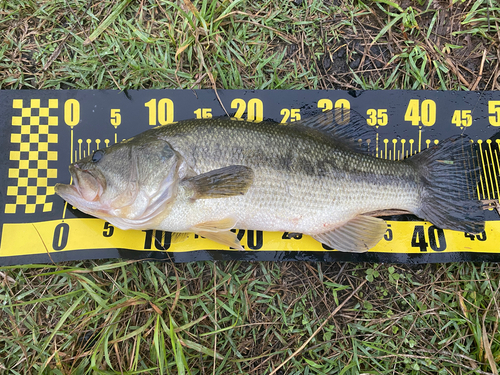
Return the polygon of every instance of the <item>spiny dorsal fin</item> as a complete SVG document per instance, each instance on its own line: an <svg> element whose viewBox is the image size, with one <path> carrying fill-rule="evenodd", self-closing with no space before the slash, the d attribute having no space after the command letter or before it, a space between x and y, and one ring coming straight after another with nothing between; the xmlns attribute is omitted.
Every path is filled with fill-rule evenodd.
<svg viewBox="0 0 500 375"><path fill-rule="evenodd" d="M335 109L323 112L292 124L308 127L329 135L357 152L361 151L367 153L366 141L369 139L374 143L376 138L376 132L374 127L368 125L366 119L354 110L342 108L335 108ZM363 140L360 145L359 140Z"/></svg>

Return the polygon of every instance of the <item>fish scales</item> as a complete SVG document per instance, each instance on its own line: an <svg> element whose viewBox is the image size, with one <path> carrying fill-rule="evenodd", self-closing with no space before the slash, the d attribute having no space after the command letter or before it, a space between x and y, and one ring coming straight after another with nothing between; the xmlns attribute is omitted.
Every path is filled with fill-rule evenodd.
<svg viewBox="0 0 500 375"><path fill-rule="evenodd" d="M416 172L407 164L389 162L350 150L330 137L289 125L281 125L213 119L210 120L186 121L157 129L158 137L166 139L199 175L232 164L250 166L255 172L254 183L245 195L215 200L199 200L187 207L180 198L163 225L182 232L189 223L219 220L228 215L236 218L236 224L249 229L261 229L318 233L343 223L360 213L390 208L410 210L418 206L417 181Z"/></svg>
<svg viewBox="0 0 500 375"><path fill-rule="evenodd" d="M460 136L450 138L403 161L393 161L376 158L358 149L353 140L365 135L366 122L357 119L344 126L335 125L333 110L290 125L221 119L187 120L149 130L133 138L92 154L69 166L74 185L56 184L56 192L74 206L87 213L104 219L122 229L156 229L175 232L193 232L238 250L244 250L231 228L306 233L326 245L341 251L361 252L369 250L383 238L387 225L383 219L363 214L391 209L409 211L442 228L478 233L484 231L484 216L480 202L463 193L469 188L467 176L475 172L476 158L463 152L467 139Z"/></svg>

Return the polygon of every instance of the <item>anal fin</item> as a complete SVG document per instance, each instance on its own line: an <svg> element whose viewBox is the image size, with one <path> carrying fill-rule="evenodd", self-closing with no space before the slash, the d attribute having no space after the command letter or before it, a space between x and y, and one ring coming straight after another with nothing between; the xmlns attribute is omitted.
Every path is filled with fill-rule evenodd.
<svg viewBox="0 0 500 375"><path fill-rule="evenodd" d="M367 216L359 215L345 224L328 232L312 235L313 238L320 242L340 251L361 253L367 251L376 245L383 237L387 228L387 224L383 219Z"/></svg>

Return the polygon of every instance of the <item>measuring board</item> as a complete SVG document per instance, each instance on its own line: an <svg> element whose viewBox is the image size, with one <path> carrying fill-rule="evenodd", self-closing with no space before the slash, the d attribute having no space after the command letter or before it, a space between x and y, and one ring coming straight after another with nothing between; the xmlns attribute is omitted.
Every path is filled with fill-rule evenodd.
<svg viewBox="0 0 500 375"><path fill-rule="evenodd" d="M470 136L483 169L477 179L476 192L481 200L498 200L500 167L500 140L495 135L500 129L500 92L370 91L262 91L218 90L220 102L213 90L177 90L103 91L85 90L47 91L23 90L19 91L0 91L0 231L0 265L123 257L131 259L172 260L178 262L205 260L265 260L356 261L410 263L460 261L500 261L500 218L495 209L486 210L486 230L478 235L440 229L411 215L387 216L388 229L382 241L365 254L350 254L328 249L308 236L283 233L238 230L238 236L246 251L233 250L192 234L183 242L171 243L171 233L159 231L123 231L102 220L91 217L66 204L54 191L55 182L70 183L68 165L96 150L136 135L152 127L186 119L222 116L226 114L220 103L233 116L255 121L293 122L332 108L352 109L366 118L366 125L376 128L376 137L368 142L372 154L381 158L400 160L454 135L464 133Z"/></svg>

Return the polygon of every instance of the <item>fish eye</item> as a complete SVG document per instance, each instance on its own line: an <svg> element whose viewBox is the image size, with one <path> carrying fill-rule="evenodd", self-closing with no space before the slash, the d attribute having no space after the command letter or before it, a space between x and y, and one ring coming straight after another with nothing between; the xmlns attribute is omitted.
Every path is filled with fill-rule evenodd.
<svg viewBox="0 0 500 375"><path fill-rule="evenodd" d="M174 152L169 145L166 145L163 149L161 153L162 158L164 159L168 159L174 156Z"/></svg>
<svg viewBox="0 0 500 375"><path fill-rule="evenodd" d="M100 150L98 150L94 152L92 156L92 162L96 163L100 161L104 155L104 151Z"/></svg>

